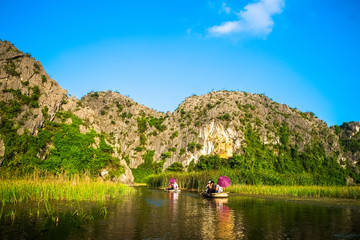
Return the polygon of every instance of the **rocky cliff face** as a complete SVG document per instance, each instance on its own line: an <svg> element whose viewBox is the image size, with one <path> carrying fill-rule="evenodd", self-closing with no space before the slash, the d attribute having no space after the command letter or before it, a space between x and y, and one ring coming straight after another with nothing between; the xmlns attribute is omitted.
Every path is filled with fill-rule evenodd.
<svg viewBox="0 0 360 240"><path fill-rule="evenodd" d="M19 50L9 42L5 41L0 41L0 101L10 112L10 118L13 118L18 134L22 134L26 131L36 135L39 128L41 128L45 120L44 114L41 112L46 110L48 119L53 120L57 111L59 111L64 99L66 98L67 91L61 88L56 81L50 78L43 68L40 62L35 60L30 54L25 54ZM4 137L0 135L0 167L5 153ZM0 123L4 124L3 118L5 117L2 112L0 118Z"/></svg>
<svg viewBox="0 0 360 240"><path fill-rule="evenodd" d="M19 125L18 133L20 134L27 130L34 134L37 134L37 129L41 127L45 119L41 111L45 107L47 110L50 120L53 120L56 112L59 111L63 101L66 97L67 91L61 88L56 81L50 78L43 68L40 62L36 60L28 54L24 54L16 48L9 42L0 42L0 88L1 92L0 99L6 102L19 98L22 100L21 112L17 118L17 122Z"/></svg>
<svg viewBox="0 0 360 240"><path fill-rule="evenodd" d="M305 113L282 104L276 103L264 95L241 92L218 91L199 96L192 96L185 99L173 113L162 113L137 103L131 99L116 92L92 92L80 99L67 96L67 91L61 88L44 70L40 62L30 56L21 52L8 42L0 42L0 100L8 103L17 98L23 101L15 122L19 125L18 134L28 131L35 135L47 117L51 121L55 120L56 113L60 111L72 112L85 122L80 127L81 132L85 133L93 129L98 133L104 133L108 144L112 145L115 150L113 154L125 166L126 172L120 179L124 182L133 182L130 168L135 168L144 162L143 157L147 150L153 150L155 154L154 161L164 161L164 170L175 162L180 162L186 167L192 160L196 163L201 155L215 154L224 157L229 157L235 154L242 154L245 146L245 134L249 126L258 133L263 144L270 148L282 142L283 132L286 131L289 144L297 147L301 152L309 144L313 142L320 142L324 147L327 154L341 152L340 157L355 165L359 159L359 150L349 151L342 148L340 144L348 139L359 138L360 123L352 123L343 127L340 135L335 127L329 128L327 124L315 117L313 113ZM5 147L0 135L0 155L4 155Z"/></svg>
<svg viewBox="0 0 360 240"><path fill-rule="evenodd" d="M351 122L347 123L343 123L339 128L333 127L333 129L339 133L340 137L340 142L343 147L342 150L343 153L342 160L346 160L351 159L351 164L355 165L359 164L360 160L360 122Z"/></svg>

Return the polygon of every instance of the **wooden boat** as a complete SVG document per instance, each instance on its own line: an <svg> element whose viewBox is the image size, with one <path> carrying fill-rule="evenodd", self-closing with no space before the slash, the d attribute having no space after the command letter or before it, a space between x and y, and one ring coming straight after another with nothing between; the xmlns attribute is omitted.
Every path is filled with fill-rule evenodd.
<svg viewBox="0 0 360 240"><path fill-rule="evenodd" d="M225 198L229 197L229 193L228 192L216 193L207 193L203 192L200 194L204 197L213 198Z"/></svg>
<svg viewBox="0 0 360 240"><path fill-rule="evenodd" d="M174 193L179 192L182 190L180 189L170 189L164 188L164 191L169 192L176 192Z"/></svg>

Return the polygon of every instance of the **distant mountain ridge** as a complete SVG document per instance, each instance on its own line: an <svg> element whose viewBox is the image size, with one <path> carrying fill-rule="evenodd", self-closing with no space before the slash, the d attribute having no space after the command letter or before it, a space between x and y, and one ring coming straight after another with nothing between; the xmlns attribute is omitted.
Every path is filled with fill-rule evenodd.
<svg viewBox="0 0 360 240"><path fill-rule="evenodd" d="M123 169L121 176L117 176L119 181L131 183L133 179L132 172L144 162L148 153L152 152L154 162L161 163L162 169L166 169L177 161L187 167L191 162L197 163L202 155L217 155L227 159L235 154L244 155L248 144L248 133L254 132L264 148L272 151L275 157L279 158L285 148L289 152L296 150L301 153L312 146L320 146L326 156L336 155L337 162L345 168L350 166L359 169L360 149L360 122L352 122L330 127L312 113L299 111L284 104L276 103L264 95L233 91L216 91L200 96L192 96L185 99L173 113L158 112L116 92L92 92L79 99L67 96L67 91L63 89L46 73L41 64L28 54L21 52L9 42L3 40L0 44L0 107L2 130L0 130L0 164L3 169L24 165L26 161L35 162L44 167L43 163L57 154L59 159L66 159L53 149L57 146L55 134L59 134L67 123L77 127L79 136L92 136L89 145L93 154L104 160L109 152L114 159L97 165L96 171L106 173L117 168L114 162L118 161ZM14 150L9 140L10 136L18 138L23 135L38 137L38 133L45 134L54 134L47 138L46 143L38 145L31 157L16 157L32 150ZM109 145L112 150L106 150Z"/></svg>

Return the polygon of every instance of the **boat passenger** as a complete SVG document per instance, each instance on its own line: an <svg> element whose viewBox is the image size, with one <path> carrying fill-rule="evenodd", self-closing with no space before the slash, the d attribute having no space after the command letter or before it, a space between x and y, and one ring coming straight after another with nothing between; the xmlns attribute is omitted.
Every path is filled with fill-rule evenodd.
<svg viewBox="0 0 360 240"><path fill-rule="evenodd" d="M174 182L173 187L173 189L178 190L179 188L177 182Z"/></svg>
<svg viewBox="0 0 360 240"><path fill-rule="evenodd" d="M214 181L211 181L210 186L209 192L207 193L215 193L215 189L216 191Z"/></svg>
<svg viewBox="0 0 360 240"><path fill-rule="evenodd" d="M215 191L215 193L222 193L223 192L223 188L218 184L216 184Z"/></svg>
<svg viewBox="0 0 360 240"><path fill-rule="evenodd" d="M174 190L174 186L173 183L169 183L167 189L170 190Z"/></svg>
<svg viewBox="0 0 360 240"><path fill-rule="evenodd" d="M207 184L205 193L210 193L211 185L211 180L207 182L209 183Z"/></svg>

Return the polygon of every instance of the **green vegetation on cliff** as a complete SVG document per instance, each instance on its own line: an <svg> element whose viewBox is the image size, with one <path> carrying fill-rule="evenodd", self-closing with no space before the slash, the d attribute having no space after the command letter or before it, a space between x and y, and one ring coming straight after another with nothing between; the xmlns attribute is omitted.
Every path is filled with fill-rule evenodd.
<svg viewBox="0 0 360 240"><path fill-rule="evenodd" d="M79 127L83 122L76 116L66 112L57 112L57 118L61 119L61 123L46 121L36 136L26 132L22 134L17 133L18 127L13 119L18 115L18 111L14 111L8 104L1 103L0 110L3 116L0 128L0 133L4 138L5 151L0 174L3 176L20 176L33 173L34 171L47 172L54 174L64 173L69 175L80 174L88 172L93 176L98 176L100 169L107 168L111 177L118 176L123 173L123 168L120 164L118 159L112 156L113 148L106 143L103 135L95 133L94 129L84 134L80 132ZM99 138L99 144L96 146L95 138ZM69 119L71 123L66 125L65 121ZM45 108L43 114L47 113ZM12 105L16 105L16 100Z"/></svg>
<svg viewBox="0 0 360 240"><path fill-rule="evenodd" d="M147 176L154 174L158 174L162 172L163 164L164 164L164 160L157 162L154 161L154 155L155 155L154 151L148 150L143 156L144 163L143 163L136 168L131 169L134 177L134 181L138 183L144 183Z"/></svg>
<svg viewBox="0 0 360 240"><path fill-rule="evenodd" d="M289 139L290 133L287 125L285 124L279 129L280 144L272 146L272 151L261 142L259 136L249 123L245 132L245 145L243 154L235 154L229 158L221 158L216 155L201 156L197 164L191 163L188 168L188 173L171 173L148 176L147 183L151 186L160 186L164 185L167 178L172 177L178 177L183 187L199 189L204 186L209 179L215 180L218 176L225 175L229 176L234 184L267 185L346 185L346 177L350 174L349 170L341 167L337 160L337 155L327 156L324 148L319 141L306 146L304 151L300 153L297 148L289 146Z"/></svg>
<svg viewBox="0 0 360 240"><path fill-rule="evenodd" d="M217 155L200 156L199 161L195 164L191 162L187 170L190 178L199 178L195 181L191 180L195 185L186 186L192 188L197 188L206 183L210 178L214 179L218 177L217 175L228 175L235 184L268 185L345 185L347 176L351 174L351 170L342 168L337 161L337 152L331 156L327 156L324 146L319 142L314 142L306 146L304 152L299 152L297 146L290 146L289 142L290 132L288 127L285 123L280 127L278 132L280 144L271 146L271 149L260 141L260 136L253 128L251 124L248 124L245 132L244 149L243 154L235 154L229 158L222 158ZM147 181L151 186L156 180L152 180L157 176L152 176ZM181 178L184 178L183 182L189 182L187 175L182 173ZM176 172L176 168L171 167L171 172ZM163 179L162 174L158 178ZM191 173L188 172L197 172L198 174Z"/></svg>

